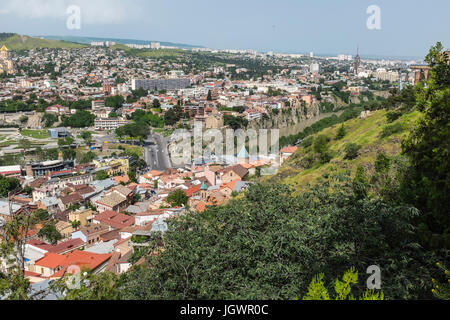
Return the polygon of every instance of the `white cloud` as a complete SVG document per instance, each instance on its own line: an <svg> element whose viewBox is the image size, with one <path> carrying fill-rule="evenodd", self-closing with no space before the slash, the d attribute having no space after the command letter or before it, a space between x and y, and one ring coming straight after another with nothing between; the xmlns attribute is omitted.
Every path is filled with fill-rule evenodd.
<svg viewBox="0 0 450 320"><path fill-rule="evenodd" d="M55 19L66 20L68 16L66 12L67 8L72 5L76 5L80 7L81 11L81 18L82 24L96 25L101 24L109 24L120 23L130 19L135 19L139 12L136 7L128 1L122 0L0 0L0 14L7 15L13 15L21 18L40 19Z"/></svg>

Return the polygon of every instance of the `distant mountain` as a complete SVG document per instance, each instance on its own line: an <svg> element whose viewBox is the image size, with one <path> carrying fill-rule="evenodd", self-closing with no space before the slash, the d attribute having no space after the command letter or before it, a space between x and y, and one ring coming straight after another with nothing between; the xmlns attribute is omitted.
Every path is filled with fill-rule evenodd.
<svg viewBox="0 0 450 320"><path fill-rule="evenodd" d="M42 38L50 40L57 40L70 42L89 45L92 42L107 42L105 41L115 42L118 44L149 44L152 42L159 42L163 46L170 46L177 47L182 49L203 48L203 46L185 44L168 42L148 40L121 39L115 38L110 38L88 37L66 36L41 36Z"/></svg>
<svg viewBox="0 0 450 320"><path fill-rule="evenodd" d="M85 46L79 43L75 43L64 41L60 41L50 40L22 35L11 33L0 33L0 46L5 45L11 50L16 51L27 50L41 48L81 48Z"/></svg>

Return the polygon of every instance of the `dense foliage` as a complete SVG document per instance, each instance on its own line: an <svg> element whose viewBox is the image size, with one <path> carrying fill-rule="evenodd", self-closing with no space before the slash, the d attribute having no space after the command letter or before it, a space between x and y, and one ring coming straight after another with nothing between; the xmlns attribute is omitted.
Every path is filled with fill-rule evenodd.
<svg viewBox="0 0 450 320"><path fill-rule="evenodd" d="M169 230L162 238L154 240L152 250L157 250L161 244L164 248L159 254L149 256L149 268L138 268L125 275L121 290L124 298L129 299L288 299L305 294L309 282L315 275L324 272L331 282L353 265L360 271L372 265L379 265L383 271L383 291L388 299L421 298L431 295L430 256L421 251L414 239L414 229L411 223L418 211L411 207L389 205L381 200L361 197L354 192L351 183L340 186L331 182L296 197L291 196L292 190L282 185L253 185L243 197L233 200L226 206L209 208L205 213L193 213L171 221ZM363 294L366 289L362 283L355 286L355 295Z"/></svg>

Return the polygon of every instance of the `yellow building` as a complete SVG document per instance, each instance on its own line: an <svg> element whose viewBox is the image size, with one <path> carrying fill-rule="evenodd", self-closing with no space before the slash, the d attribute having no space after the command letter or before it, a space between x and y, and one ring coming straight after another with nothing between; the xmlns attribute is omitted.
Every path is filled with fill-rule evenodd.
<svg viewBox="0 0 450 320"><path fill-rule="evenodd" d="M15 71L13 63L10 57L9 49L4 45L0 48L0 74L3 73L13 74Z"/></svg>
<svg viewBox="0 0 450 320"><path fill-rule="evenodd" d="M117 159L112 159L94 160L93 162L95 166L96 169L105 168L105 171L111 176L117 174L127 174L130 168L130 163L128 158L119 158Z"/></svg>

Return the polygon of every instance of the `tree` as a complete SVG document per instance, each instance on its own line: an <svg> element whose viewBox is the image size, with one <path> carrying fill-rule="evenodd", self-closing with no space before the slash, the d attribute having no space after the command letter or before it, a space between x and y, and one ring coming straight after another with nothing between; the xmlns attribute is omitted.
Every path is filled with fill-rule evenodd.
<svg viewBox="0 0 450 320"><path fill-rule="evenodd" d="M29 280L25 276L25 252L26 244L29 239L30 232L39 220L29 209L26 205L22 210L12 213L9 221L7 221L4 225L0 225L0 237L3 239L0 242L0 258L10 265L7 275L0 272L0 296L5 297L10 300L26 300L30 299L30 293L31 289Z"/></svg>
<svg viewBox="0 0 450 320"><path fill-rule="evenodd" d="M76 151L74 149L70 148L68 149L64 149L62 153L63 153L63 159L66 160L74 160L76 157Z"/></svg>
<svg viewBox="0 0 450 320"><path fill-rule="evenodd" d="M104 170L101 170L97 172L95 176L95 180L105 180L109 178L109 177L108 173Z"/></svg>
<svg viewBox="0 0 450 320"><path fill-rule="evenodd" d="M0 196L3 197L8 197L8 194L13 191L16 191L20 189L20 183L18 179L14 178L9 178L5 177L2 175L0 175Z"/></svg>
<svg viewBox="0 0 450 320"><path fill-rule="evenodd" d="M331 178L327 183L313 187L308 191L292 195L293 190L284 185L270 184L254 184L243 195L222 206L209 207L204 213L194 212L169 221L169 230L149 243L151 255L147 256L147 267L132 270L124 275L121 287L122 299L270 299L291 299L307 291L310 280L319 273L324 273L331 279L336 279L352 265L358 270L365 270L375 262L383 268L383 292L388 299L430 298L431 294L431 270L430 261L437 261L428 253L423 252L414 240L412 222L419 212L412 207L387 204L378 198L358 197L354 194L351 182L339 183ZM354 296L361 296L366 292L366 288L355 286Z"/></svg>
<svg viewBox="0 0 450 320"><path fill-rule="evenodd" d="M76 155L77 161L78 163L83 164L89 163L93 161L96 157L96 155L94 152L90 151L86 153L77 153L77 157Z"/></svg>
<svg viewBox="0 0 450 320"><path fill-rule="evenodd" d="M56 228L57 227L53 224L47 224L42 227L42 228L38 233L38 237L45 239L51 243L52 244L56 244L62 237L61 235Z"/></svg>
<svg viewBox="0 0 450 320"><path fill-rule="evenodd" d="M71 225L73 229L77 230L81 225L81 221L69 221L69 222Z"/></svg>
<svg viewBox="0 0 450 320"><path fill-rule="evenodd" d="M346 135L347 134L344 124L341 124L343 125L339 128L336 138L336 140L340 140L344 138Z"/></svg>
<svg viewBox="0 0 450 320"><path fill-rule="evenodd" d="M58 140L58 145L59 147L68 146L72 145L74 142L75 141L74 138L70 137L65 138L59 139Z"/></svg>
<svg viewBox="0 0 450 320"><path fill-rule="evenodd" d="M42 122L44 123L44 127L47 128L48 128L52 127L54 123L58 122L58 116L51 114L47 113L46 112L42 118Z"/></svg>
<svg viewBox="0 0 450 320"><path fill-rule="evenodd" d="M210 89L208 92L207 99L207 101L212 101L212 94Z"/></svg>
<svg viewBox="0 0 450 320"><path fill-rule="evenodd" d="M185 192L184 191L179 189L170 194L167 198L167 202L173 206L171 207L180 207L184 205L185 207L187 204L188 198Z"/></svg>
<svg viewBox="0 0 450 320"><path fill-rule="evenodd" d="M418 85L417 109L422 113L422 117L410 135L402 142L402 151L409 159L411 164L405 175L402 185L402 191L406 202L414 204L422 213L420 221L421 237L424 245L436 248L450 247L450 215L448 203L448 197L450 185L450 158L448 152L450 148L450 132L448 128L450 121L450 79L445 76L450 74L450 67L443 55L443 46L439 43L431 49L426 60L432 68L430 72L431 76L426 87Z"/></svg>
<svg viewBox="0 0 450 320"><path fill-rule="evenodd" d="M350 143L346 145L345 150L345 154L344 159L347 160L353 160L357 158L359 154L359 151L361 148L362 147L354 143Z"/></svg>
<svg viewBox="0 0 450 320"><path fill-rule="evenodd" d="M72 275L67 275L60 281L54 282L50 287L63 296L62 300L96 301L99 300L118 300L120 296L120 292L117 287L117 283L121 281L113 272L104 272L97 275L89 271L86 271L82 269L80 275L80 286L75 289L71 286L68 285L72 279L68 278Z"/></svg>
<svg viewBox="0 0 450 320"><path fill-rule="evenodd" d="M81 136L82 139L87 143L91 142L92 137L92 133L88 131L83 131L80 136Z"/></svg>
<svg viewBox="0 0 450 320"><path fill-rule="evenodd" d="M171 109L167 111L164 117L164 121L165 125L170 126L172 126L176 124L179 120L179 119L176 114L174 110L172 109Z"/></svg>
<svg viewBox="0 0 450 320"><path fill-rule="evenodd" d="M136 172L132 171L129 171L128 174L128 176L131 182L133 182L137 183L137 177Z"/></svg>
<svg viewBox="0 0 450 320"><path fill-rule="evenodd" d="M43 222L49 219L50 215L49 215L48 211L41 209L39 209L35 211L34 214L38 222Z"/></svg>
<svg viewBox="0 0 450 320"><path fill-rule="evenodd" d="M157 109L161 107L161 103L160 102L158 99L154 99L152 103L153 107Z"/></svg>
<svg viewBox="0 0 450 320"><path fill-rule="evenodd" d="M29 140L25 139L21 139L19 142L19 147L25 151L24 154L25 156L26 151L30 149L31 147L31 142Z"/></svg>
<svg viewBox="0 0 450 320"><path fill-rule="evenodd" d="M19 121L22 123L20 124L24 124L28 122L28 117L26 116L21 116L19 119Z"/></svg>
<svg viewBox="0 0 450 320"><path fill-rule="evenodd" d="M444 275L443 276L443 283L438 282L437 280L433 279L432 280L434 287L432 291L435 297L442 300L450 300L450 272L445 266L438 262L436 265L438 266Z"/></svg>
<svg viewBox="0 0 450 320"><path fill-rule="evenodd" d="M77 112L73 115L69 117L64 119L61 124L62 127L82 128L89 127L93 127L96 116L88 111L84 110L77 110Z"/></svg>
<svg viewBox="0 0 450 320"><path fill-rule="evenodd" d="M341 282L339 279L337 279L334 287L336 295L335 300L355 300L354 295L351 294L352 286L357 285L358 283L358 273L354 267L346 272L343 277ZM323 279L325 274L318 274L313 280L309 286L307 295L304 296L303 300L331 300L329 292L325 285ZM364 295L359 298L359 300L384 300L384 295L382 291L378 292L367 290Z"/></svg>

